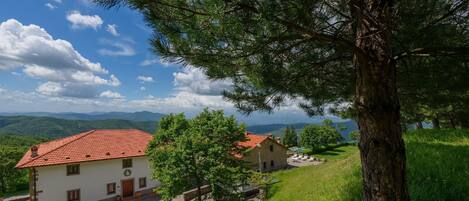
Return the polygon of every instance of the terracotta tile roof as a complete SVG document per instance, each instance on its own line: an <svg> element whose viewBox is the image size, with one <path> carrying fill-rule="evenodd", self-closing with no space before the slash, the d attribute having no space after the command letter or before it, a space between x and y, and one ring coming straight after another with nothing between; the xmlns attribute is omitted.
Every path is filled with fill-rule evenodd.
<svg viewBox="0 0 469 201"><path fill-rule="evenodd" d="M31 157L31 148L16 165L17 168L24 168L73 163L91 161L114 159L120 158L144 156L146 147L149 141L153 139L152 135L143 131L134 129L123 129L119 130L94 130L55 140L37 145L38 149L38 155L35 157Z"/></svg>
<svg viewBox="0 0 469 201"><path fill-rule="evenodd" d="M256 145L261 143L265 140L269 138L268 136L264 135L256 135L252 133L248 132L247 131L245 135L247 140L248 141L240 142L238 144L238 145L249 149L250 148L255 148L256 146Z"/></svg>

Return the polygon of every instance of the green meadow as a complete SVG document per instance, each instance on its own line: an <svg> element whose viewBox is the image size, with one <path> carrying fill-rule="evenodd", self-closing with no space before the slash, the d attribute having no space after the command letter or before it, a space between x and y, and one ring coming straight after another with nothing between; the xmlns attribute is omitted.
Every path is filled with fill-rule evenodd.
<svg viewBox="0 0 469 201"><path fill-rule="evenodd" d="M427 129L418 130L405 134L405 138L407 157L407 179L410 196L412 201L460 201L469 200L469 130L436 130ZM298 168L276 172L271 175L280 181L271 186L268 192L269 200L278 201L286 200L299 201L346 201L361 200L361 192L362 188L360 168L360 159L358 149L350 145L314 155L320 158L326 158L327 162L320 165Z"/></svg>

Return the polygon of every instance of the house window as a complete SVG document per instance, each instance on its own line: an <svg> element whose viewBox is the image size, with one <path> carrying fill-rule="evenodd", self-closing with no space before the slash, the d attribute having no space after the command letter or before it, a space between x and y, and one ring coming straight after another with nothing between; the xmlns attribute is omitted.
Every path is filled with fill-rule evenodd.
<svg viewBox="0 0 469 201"><path fill-rule="evenodd" d="M67 176L72 175L76 175L80 174L80 168L79 164L74 164L76 165L67 165Z"/></svg>
<svg viewBox="0 0 469 201"><path fill-rule="evenodd" d="M141 177L143 178L139 178L139 188L145 188L146 186L146 177Z"/></svg>
<svg viewBox="0 0 469 201"><path fill-rule="evenodd" d="M67 191L67 201L80 201L80 189L77 189L73 190Z"/></svg>
<svg viewBox="0 0 469 201"><path fill-rule="evenodd" d="M273 152L274 150L274 146L272 145L270 145L270 151Z"/></svg>
<svg viewBox="0 0 469 201"><path fill-rule="evenodd" d="M108 196L110 194L114 194L116 191L116 183L111 183L107 184L107 192Z"/></svg>
<svg viewBox="0 0 469 201"><path fill-rule="evenodd" d="M274 167L274 161L272 159L270 165L271 163L271 167Z"/></svg>
<svg viewBox="0 0 469 201"><path fill-rule="evenodd" d="M123 168L132 168L132 159L123 159L122 163L123 161Z"/></svg>
<svg viewBox="0 0 469 201"><path fill-rule="evenodd" d="M265 162L263 162L263 168L266 169L267 167L267 163Z"/></svg>

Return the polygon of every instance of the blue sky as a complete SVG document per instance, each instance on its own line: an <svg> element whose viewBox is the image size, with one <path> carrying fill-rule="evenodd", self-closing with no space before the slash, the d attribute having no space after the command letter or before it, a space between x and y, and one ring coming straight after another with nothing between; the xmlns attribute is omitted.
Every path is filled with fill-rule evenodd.
<svg viewBox="0 0 469 201"><path fill-rule="evenodd" d="M230 80L211 81L206 79L202 71L194 68L180 66L161 61L158 56L151 52L148 41L152 31L146 26L142 16L138 13L125 7L107 10L96 6L87 0L2 0L0 7L0 112L36 112L40 111L57 112L131 111L149 111L166 113L175 112L185 112L191 116L206 107L213 109L223 109L229 114L234 114L243 120L252 123L283 123L312 121L296 105L294 100L272 115L257 113L249 117L243 116L236 112L231 103L224 101L220 95L221 91L230 89L231 84Z"/></svg>

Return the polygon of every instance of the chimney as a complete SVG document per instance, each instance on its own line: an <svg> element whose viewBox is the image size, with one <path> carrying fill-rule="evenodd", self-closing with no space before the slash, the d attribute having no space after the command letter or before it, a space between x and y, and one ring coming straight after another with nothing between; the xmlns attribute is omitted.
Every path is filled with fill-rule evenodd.
<svg viewBox="0 0 469 201"><path fill-rule="evenodd" d="M31 152L31 157L33 158L38 156L38 146L35 145L30 148Z"/></svg>
<svg viewBox="0 0 469 201"><path fill-rule="evenodd" d="M276 137L276 139L277 143L281 144L281 138L280 137Z"/></svg>

